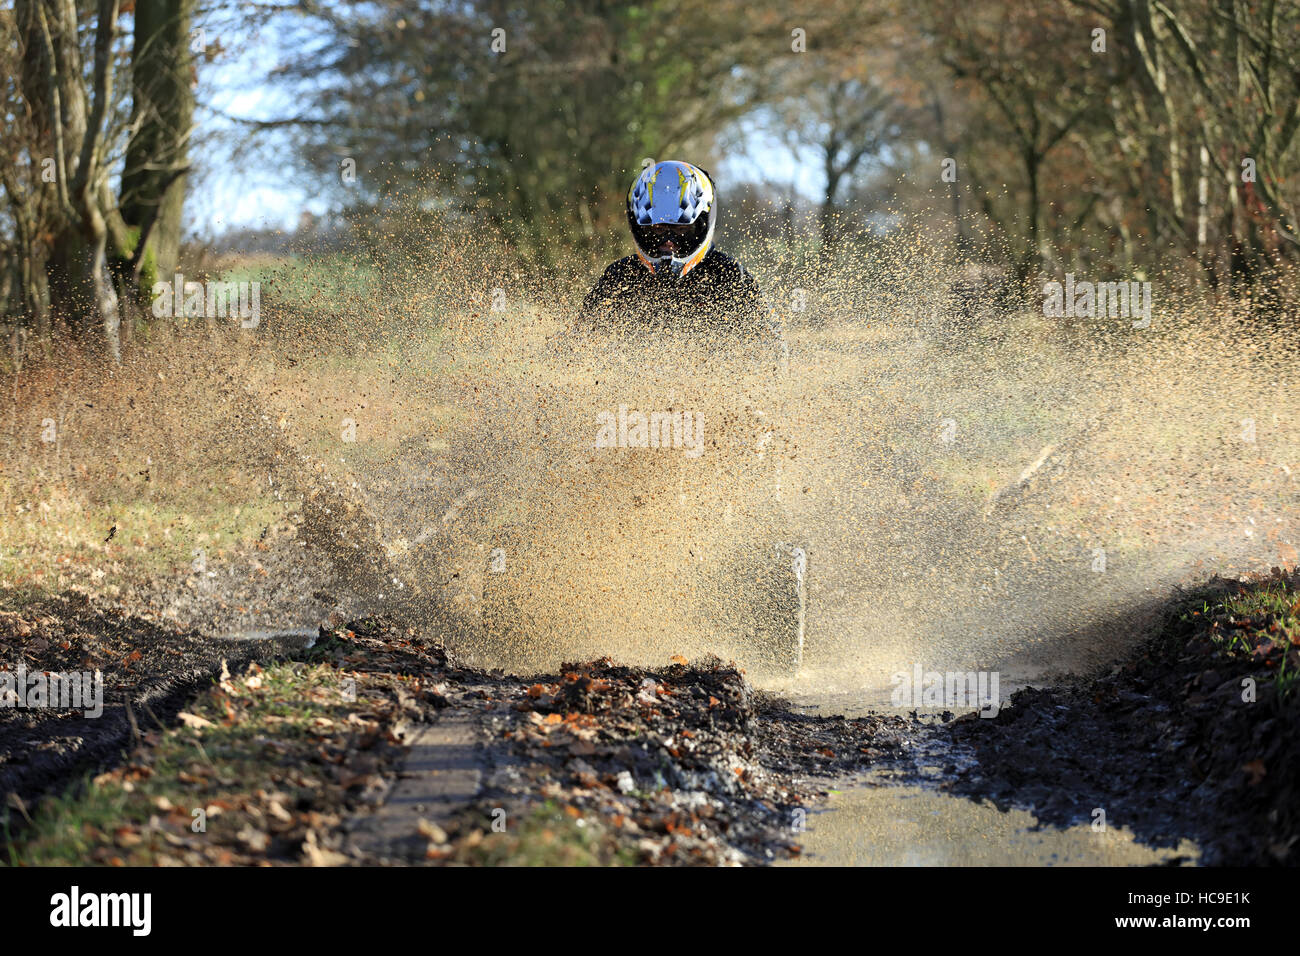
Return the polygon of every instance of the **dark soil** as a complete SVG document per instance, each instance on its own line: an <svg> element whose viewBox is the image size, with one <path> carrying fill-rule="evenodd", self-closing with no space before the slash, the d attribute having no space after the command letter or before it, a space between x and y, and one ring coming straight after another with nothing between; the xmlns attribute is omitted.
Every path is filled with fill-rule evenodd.
<svg viewBox="0 0 1300 956"><path fill-rule="evenodd" d="M0 792L13 804L11 794L26 802L49 789L60 789L84 773L117 761L139 733L169 722L189 699L211 682L225 660L233 668L274 652L275 647L265 642L219 643L196 633L130 615L119 607L95 604L82 594L69 594L25 604L21 613L0 608L0 670L15 670L20 663L31 673L42 671L58 673L100 671L103 679L103 713L90 719L80 711L0 707Z"/></svg>
<svg viewBox="0 0 1300 956"><path fill-rule="evenodd" d="M1173 604L1157 634L1104 674L1020 692L992 719L969 715L940 725L906 716L818 717L792 712L782 700L756 692L735 668L713 659L646 670L604 660L565 666L552 675L521 677L461 667L433 631L381 616L321 630L313 648L271 641L219 642L72 595L0 613L0 667L104 673L104 716L0 707L0 781L17 858L22 860L23 819L46 809L41 797L81 786L87 774L106 771L89 786L149 780L147 806L104 829L88 824L79 857L92 862L159 862L195 865L553 862L752 865L798 854L806 811L831 787L872 766L914 767L919 752L973 754L970 765L947 764L943 786L958 795L1031 810L1045 826L1091 823L1099 807L1107 822L1157 846L1196 841L1207 864L1290 864L1300 857L1300 810L1293 801L1300 779L1300 693L1281 692L1300 659L1294 643L1298 578L1281 574L1253 581L1217 581ZM427 820L420 811L398 820L412 831L399 858L375 855L353 838L392 792L417 729L450 720L471 730L479 790L458 809ZM286 660L322 687L355 680L354 703L322 690L306 730L269 732L281 707L260 666ZM180 771L164 745L182 710L196 741L211 733L227 741L245 719L258 728L236 747L253 761L248 772L215 781L196 750ZM1268 586L1281 595L1271 612L1226 613L1224 603ZM222 810L207 834L190 833L191 806ZM1255 681L1255 701L1241 699L1245 678Z"/></svg>
<svg viewBox="0 0 1300 956"><path fill-rule="evenodd" d="M1274 571L1274 576L1249 580L1217 580L1174 603L1158 633L1105 674L1016 693L995 719L968 715L936 730L949 741L971 748L978 763L958 772L947 788L957 794L1032 811L1044 824L1066 825L1093 821L1095 808L1103 809L1108 826L1129 828L1141 841L1171 847L1188 837L1202 848L1201 862L1210 865L1296 864L1300 859L1300 703L1297 693L1282 697L1277 676L1285 666L1294 672L1300 653L1281 635L1274 615L1238 618L1223 612L1221 601L1265 586L1288 587L1293 602L1300 576ZM1255 702L1243 701L1243 679L1255 683Z"/></svg>
<svg viewBox="0 0 1300 956"><path fill-rule="evenodd" d="M21 861L25 817L59 812L40 799L89 786L117 787L148 780L142 806L115 814L110 828L85 825L82 857L87 863L250 864L482 863L528 855L528 847L499 845L548 813L581 824L583 861L664 864L755 864L798 853L805 811L837 778L899 752L921 725L904 717L824 718L790 713L782 702L756 693L736 669L713 660L649 670L600 661L566 666L556 675L524 678L458 667L432 635L389 618L367 618L321 632L311 650L273 642L222 642L147 621L75 596L0 614L0 646L5 666L56 671L101 669L106 687L103 717L0 707L0 782L9 808L7 827ZM469 716L476 729L483 784L477 796L439 826L413 816L414 851L404 859L369 856L349 835L381 805L403 768L402 754L414 728L453 712ZM252 738L258 766L234 779L216 779L197 752L181 771L159 748L163 728L208 715L192 734L225 733L267 710L262 665L273 659L298 661L307 668L326 666L356 681L356 704L330 703L310 734ZM192 834L190 806L221 811L207 833ZM506 819L504 834L492 825Z"/></svg>

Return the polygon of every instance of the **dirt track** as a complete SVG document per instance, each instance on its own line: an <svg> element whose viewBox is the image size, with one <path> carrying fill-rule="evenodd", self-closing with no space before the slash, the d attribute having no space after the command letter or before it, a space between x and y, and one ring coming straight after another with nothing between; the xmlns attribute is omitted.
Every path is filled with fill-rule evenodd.
<svg viewBox="0 0 1300 956"><path fill-rule="evenodd" d="M89 861L274 864L562 862L680 864L759 864L798 854L809 814L828 791L871 769L1000 806L1030 809L1042 825L1063 827L1094 821L1096 807L1143 842L1166 847L1191 839L1209 864L1292 863L1300 828L1290 800L1296 785L1297 704L1276 694L1275 671L1293 647L1269 641L1270 617L1233 625L1258 628L1256 655L1230 655L1211 637L1222 623L1187 618L1187 601L1173 605L1163 630L1103 676L1015 694L995 719L872 713L855 719L808 716L755 689L735 669L713 660L646 670L603 661L566 665L556 673L517 677L458 666L434 636L390 618L368 618L322 631L310 649L291 642L216 642L71 598L0 617L0 639L7 658L34 671L100 666L110 689L103 718L7 708L0 767L18 859L23 859L24 818L47 812L40 798L103 770L91 787L124 788L115 832L87 831ZM186 774L154 780L166 790L132 813L130 780L152 777L170 734L200 744L219 722L223 736L207 742L213 754L273 697L264 675L277 659L355 683L355 704L336 702L306 735L286 735L245 777L214 780L199 762ZM198 836L189 831L187 805L226 807L220 826ZM1244 592L1243 584L1219 581L1200 600ZM1242 678L1258 682L1257 701L1239 701ZM944 772L917 776L917 767L938 760ZM943 760L959 750L974 760Z"/></svg>
<svg viewBox="0 0 1300 956"><path fill-rule="evenodd" d="M129 809L99 850L92 835L88 860L110 862L127 847L160 850L178 862L369 863L481 862L550 808L584 821L584 852L592 861L673 864L759 863L796 852L807 810L831 781L899 751L920 726L898 715L851 720L800 716L754 690L736 670L714 661L650 671L600 661L567 667L557 674L519 678L462 668L449 661L437 640L389 619L367 619L326 631L310 650L269 642L218 643L107 610L67 601L34 615L6 614L3 646L31 669L65 669L87 661L103 664L112 692L101 720L75 714L7 710L3 778L22 859L22 817L42 814L41 795L77 786L83 775L103 772L91 786L115 788L154 772L154 751L184 708L184 727L170 730L202 740L212 713L233 732L266 689L261 675L274 657L327 666L355 681L371 727L365 734L321 737L332 764L347 772L340 787L316 769L311 787L300 780L321 759L289 737L261 771L220 785L195 773L167 783L166 806L228 806L221 829L195 838L185 813L131 825ZM459 738L421 754L434 776L465 760L467 740L472 739L475 786L438 811L439 790L406 789L402 808L388 803L410 759L405 749L424 725L461 727ZM293 810L272 795L288 775L300 781ZM155 724L140 734L127 715L127 702ZM497 841L493 824L499 817L512 822Z"/></svg>

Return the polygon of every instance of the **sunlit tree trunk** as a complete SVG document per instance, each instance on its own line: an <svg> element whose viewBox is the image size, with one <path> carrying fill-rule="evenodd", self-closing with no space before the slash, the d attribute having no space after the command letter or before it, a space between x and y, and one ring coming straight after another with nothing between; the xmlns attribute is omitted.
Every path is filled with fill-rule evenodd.
<svg viewBox="0 0 1300 956"><path fill-rule="evenodd" d="M99 0L90 97L86 93L77 33L77 13L74 0L23 0L20 22L28 23L30 40L38 43L40 54L31 58L23 78L29 101L44 108L48 117L40 138L50 149L57 173L53 191L59 214L46 267L51 315L94 350L104 352L112 361L120 361L120 318L118 298L108 270L107 247L108 236L103 187L105 146L102 138L113 87L112 44L118 11L118 0Z"/></svg>
<svg viewBox="0 0 1300 956"><path fill-rule="evenodd" d="M146 240L147 254L158 275L171 275L175 270L181 235L188 150L194 111L194 66L190 30L193 0L135 0L132 70L132 131L122 178L121 214L126 224Z"/></svg>

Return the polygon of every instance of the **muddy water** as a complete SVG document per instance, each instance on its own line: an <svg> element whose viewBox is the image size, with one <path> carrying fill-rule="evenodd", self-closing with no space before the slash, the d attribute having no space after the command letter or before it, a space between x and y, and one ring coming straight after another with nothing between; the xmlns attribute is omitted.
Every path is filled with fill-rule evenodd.
<svg viewBox="0 0 1300 956"><path fill-rule="evenodd" d="M1295 373L1261 348L1218 365L1208 356L1243 353L1244 345L1201 314L1194 323L1098 343L1066 341L1060 329L1032 315L1009 316L957 338L912 320L839 319L793 325L785 367L664 337L650 343L561 334L563 315L541 316L527 323L460 327L439 342L447 374L419 381L433 407L457 410L437 427L416 415L374 450L341 479L371 517L395 570L413 589L435 591L464 626L455 648L473 662L522 672L604 654L648 666L713 653L753 666L750 648L734 641L747 593L726 575L737 546L789 539L808 553L808 638L805 673L779 689L798 694L877 696L899 669L999 671L1004 687L1104 665L1149 631L1140 608L1163 601L1173 587L1239 566L1257 568L1294 560L1300 536ZM528 640L501 647L476 640L485 562L504 532L529 574L514 588L531 624ZM702 420L702 445L600 447L599 417L626 409ZM394 403L417 383L384 367L356 391ZM298 394L312 395L306 370Z"/></svg>
<svg viewBox="0 0 1300 956"><path fill-rule="evenodd" d="M1248 348L1238 329L1200 313L1150 334L1074 341L1036 315L1008 316L957 339L902 317L806 323L791 330L788 367L770 375L763 364L700 352L666 338L648 349L603 339L554 340L555 320L465 331L444 341L450 373L430 386L440 405L460 410L434 444L398 445L392 458L420 468L359 467L348 483L392 532L382 536L401 572L414 584L443 580L467 634L454 648L476 663L522 672L603 654L651 665L712 652L750 666L749 649L733 642L745 595L721 573L695 574L696 565L725 568L728 550L744 541L800 540L808 551L808 643L803 671L794 679L760 683L826 715L890 709L891 675L903 670L996 672L1004 698L1020 686L1105 665L1146 634L1173 587L1236 569L1296 561L1300 487L1293 466L1300 443L1300 386L1265 337ZM1154 856L1114 833L1096 839L1091 830L1030 832L1032 816L1004 813L894 783L847 790L814 823L808 846L815 859L980 862L1154 862ZM485 559L502 529L529 573L514 589L529 622L524 639L508 646L475 640ZM624 409L704 416L704 448L599 445L598 417ZM781 465L774 481L756 465L761 450Z"/></svg>
<svg viewBox="0 0 1300 956"><path fill-rule="evenodd" d="M826 866L1106 866L1195 865L1201 853L1189 840L1172 849L1146 846L1120 825L1095 830L1089 821L1065 828L1043 824L1027 809L1000 810L992 804L951 795L942 788L954 768L974 765L973 754L922 738L911 751L904 766L878 768L833 790L826 804L809 814L803 839L804 856L781 865ZM893 687L816 691L815 672L791 683L787 693L797 709L810 714L856 717L875 712L915 711L921 717L939 721L941 712L968 713L971 708L898 707L891 698ZM1000 706L1020 688L1044 683L1022 677L1000 683Z"/></svg>
<svg viewBox="0 0 1300 956"><path fill-rule="evenodd" d="M1090 825L1037 829L1037 819L1021 809L1002 812L987 803L976 803L917 786L891 783L889 776L879 772L831 794L825 809L810 813L803 838L804 856L778 865L815 866L1005 866L1010 865L1139 866L1164 864L1177 858L1189 864L1199 856L1196 846L1186 842L1175 849L1154 849L1140 844L1124 829L1093 830Z"/></svg>
<svg viewBox="0 0 1300 956"><path fill-rule="evenodd" d="M1065 347L1047 330L1027 327L1011 337L951 342L915 338L907 329L844 323L792 332L788 371L769 376L759 363L723 360L666 342L650 351L583 341L557 359L549 345L512 340L509 364L495 346L481 353L481 373L499 402L465 425L502 440L489 461L460 460L462 472L488 471L502 501L481 497L488 525L505 513L548 549L544 575L529 583L539 627L531 646L551 664L564 658L606 653L648 664L711 652L748 664L746 648L729 646L727 625L744 601L730 589L684 576L692 561L708 563L742 541L788 534L806 544L809 557L808 672L787 688L794 693L876 693L898 669L997 670L1007 684L1089 669L1114 658L1148 629L1139 607L1160 602L1174 586L1241 566L1266 567L1294 553L1300 492L1289 468L1297 436L1289 409L1295 379L1266 362L1206 370L1200 331L1094 349ZM674 451L590 450L596 412L622 407L695 410L703 415L708 441L699 459ZM743 426L770 421L780 476L776 484L737 481L760 474ZM690 614L681 591L705 598L710 614ZM1239 437L1246 418L1255 423L1254 442ZM771 529L771 498L786 527ZM1206 386L1216 380L1232 402ZM468 433L455 447L476 448Z"/></svg>

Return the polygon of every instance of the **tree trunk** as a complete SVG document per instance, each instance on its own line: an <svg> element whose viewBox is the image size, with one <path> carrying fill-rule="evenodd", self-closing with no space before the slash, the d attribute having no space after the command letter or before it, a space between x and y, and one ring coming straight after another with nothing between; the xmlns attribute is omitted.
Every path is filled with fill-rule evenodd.
<svg viewBox="0 0 1300 956"><path fill-rule="evenodd" d="M84 86L74 0L35 0L35 11L45 55L46 72L43 90L49 105L50 132L57 169L56 191L60 216L47 265L52 312L94 350L120 362L120 314L106 255L108 232L105 203L104 124L111 104L113 83L112 42L117 21L118 0L99 0L95 33L92 85L89 97ZM37 76L24 77L36 85ZM43 88L34 85L29 93Z"/></svg>
<svg viewBox="0 0 1300 956"><path fill-rule="evenodd" d="M135 6L132 68L133 97L132 122L137 125L128 145L122 180L121 214L126 225L147 235L146 255L153 262L153 275L171 275L175 270L180 243L188 149L194 110L193 78L194 64L190 46L190 28L193 0L137 0ZM142 284L152 285L152 277L146 275Z"/></svg>
<svg viewBox="0 0 1300 956"><path fill-rule="evenodd" d="M1025 167L1027 192L1026 219L1026 246L1024 252L1015 266L1015 275L1018 295L1031 296L1030 280L1039 268L1041 258L1039 221L1041 216L1040 172L1043 155L1033 145L1023 148L1022 157Z"/></svg>
<svg viewBox="0 0 1300 956"><path fill-rule="evenodd" d="M79 220L70 223L56 236L47 267L51 312L62 319L72 334L94 351L101 351L115 363L120 362L120 322L119 299L109 270L105 216L96 196L90 194L82 197L78 204Z"/></svg>
<svg viewBox="0 0 1300 956"><path fill-rule="evenodd" d="M827 183L819 212L820 243L819 262L824 267L829 266L833 260L837 241L835 215L835 196L838 190L841 174L829 158L826 164Z"/></svg>

